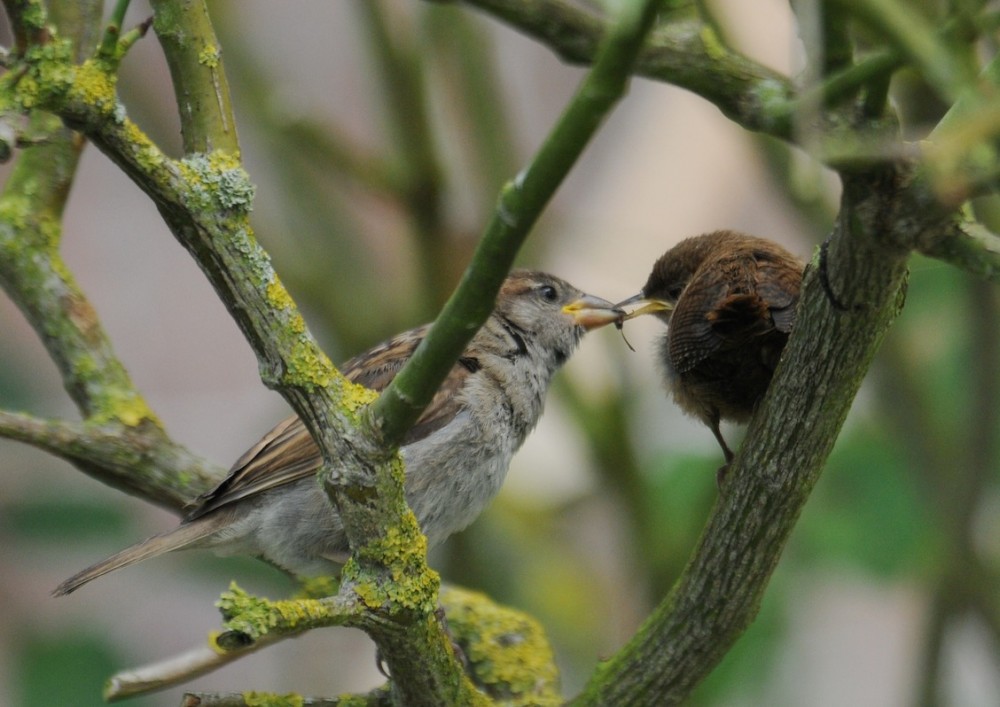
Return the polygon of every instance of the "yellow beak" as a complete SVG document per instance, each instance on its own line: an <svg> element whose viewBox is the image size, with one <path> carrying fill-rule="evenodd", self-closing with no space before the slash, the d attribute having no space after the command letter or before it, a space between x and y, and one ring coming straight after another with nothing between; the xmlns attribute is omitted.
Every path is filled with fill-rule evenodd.
<svg viewBox="0 0 1000 707"><path fill-rule="evenodd" d="M650 314L663 311L671 311L676 304L665 300L653 298L647 298L640 291L640 293L618 303L614 306L617 308L627 307L635 305L644 305L624 315L621 321L625 321L646 314Z"/></svg>
<svg viewBox="0 0 1000 707"><path fill-rule="evenodd" d="M623 320L626 313L610 302L590 295L584 296L564 306L562 312L571 316L575 324L589 330L598 328L605 325Z"/></svg>

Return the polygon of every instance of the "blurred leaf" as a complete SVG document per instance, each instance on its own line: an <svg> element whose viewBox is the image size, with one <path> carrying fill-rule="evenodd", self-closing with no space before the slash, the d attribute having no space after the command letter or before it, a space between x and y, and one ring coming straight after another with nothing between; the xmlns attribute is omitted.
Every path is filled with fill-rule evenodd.
<svg viewBox="0 0 1000 707"><path fill-rule="evenodd" d="M643 472L642 477L647 488L645 496L648 538L645 543L647 556L645 560L650 572L657 578L653 586L659 591L665 592L682 570L695 546L717 495L716 474L721 459L698 455L673 455L663 454L654 459Z"/></svg>
<svg viewBox="0 0 1000 707"><path fill-rule="evenodd" d="M928 374L921 380L936 391L940 400L946 402L957 394L966 392L964 387L957 385L969 372L966 364L970 338L968 333L975 320L975 313L969 310L964 295L964 285L969 276L934 260L915 255L910 264L911 273L905 313L899 322L898 332L906 338L909 350L916 365ZM950 414L942 414L942 419L952 418ZM955 401L956 408L963 401Z"/></svg>
<svg viewBox="0 0 1000 707"><path fill-rule="evenodd" d="M28 538L65 543L67 538L78 540L93 538L107 539L128 538L132 528L126 513L120 508L111 504L75 500L71 498L37 498L33 499L19 499L4 505L0 517L0 531Z"/></svg>
<svg viewBox="0 0 1000 707"><path fill-rule="evenodd" d="M183 553L184 559L183 570L189 572L192 577L200 577L211 583L217 584L220 592L226 589L231 581L235 580L250 591L257 594L279 597L289 596L296 592L299 587L298 583L284 572L264 562L250 557L240 556L225 557L217 555L209 550L196 550Z"/></svg>
<svg viewBox="0 0 1000 707"><path fill-rule="evenodd" d="M815 566L835 562L859 567L875 575L888 578L903 574L921 566L935 547L935 526L929 519L908 469L886 433L876 425L864 424L856 427L841 438L792 538L786 557L799 565Z"/></svg>
<svg viewBox="0 0 1000 707"><path fill-rule="evenodd" d="M123 662L115 656L110 643L87 633L68 632L64 635L41 637L35 634L24 634L18 639L17 668L15 672L17 687L15 694L21 707L103 707L102 690L106 679ZM135 707L152 704L149 700L140 699L128 702Z"/></svg>

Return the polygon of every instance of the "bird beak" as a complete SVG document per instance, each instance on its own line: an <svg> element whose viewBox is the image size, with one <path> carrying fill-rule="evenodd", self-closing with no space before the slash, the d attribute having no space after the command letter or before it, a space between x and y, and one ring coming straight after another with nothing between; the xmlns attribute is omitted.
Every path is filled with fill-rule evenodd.
<svg viewBox="0 0 1000 707"><path fill-rule="evenodd" d="M624 315L620 321L625 321L646 314L650 314L662 311L669 311L673 309L676 304L664 300L653 298L648 298L641 292L614 305L615 308L629 307L635 305L644 305Z"/></svg>
<svg viewBox="0 0 1000 707"><path fill-rule="evenodd" d="M621 321L626 313L608 301L589 295L585 295L561 308L562 312L570 316L575 324L587 330L595 329L608 324Z"/></svg>

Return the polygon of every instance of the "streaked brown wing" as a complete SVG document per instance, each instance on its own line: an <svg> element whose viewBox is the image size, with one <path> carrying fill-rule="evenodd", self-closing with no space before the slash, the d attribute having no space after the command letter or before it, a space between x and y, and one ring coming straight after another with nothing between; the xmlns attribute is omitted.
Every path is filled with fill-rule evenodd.
<svg viewBox="0 0 1000 707"><path fill-rule="evenodd" d="M238 459L226 477L215 488L196 499L196 506L186 519L192 520L222 506L314 474L321 466L322 458L318 448L299 416L291 416L280 423ZM426 331L425 326L404 333L348 361L341 370L349 380L380 392L388 385L415 350ZM470 373L478 369L478 362L472 357L463 357L447 376L430 404L404 439L403 445L419 440L444 426L462 407L458 394Z"/></svg>
<svg viewBox="0 0 1000 707"><path fill-rule="evenodd" d="M679 299L671 317L669 327L669 354L671 366L680 374L691 370L706 358L718 351L724 341L706 314L717 306L727 294L728 288L727 283L715 280L694 278Z"/></svg>
<svg viewBox="0 0 1000 707"><path fill-rule="evenodd" d="M195 499L196 505L185 520L192 520L222 506L315 473L321 462L319 451L300 418L291 415L280 423L237 460L226 477L214 488Z"/></svg>
<svg viewBox="0 0 1000 707"><path fill-rule="evenodd" d="M350 380L380 393L387 386L414 352L424 337L430 325L425 325L404 332L348 360L341 368L342 373Z"/></svg>
<svg viewBox="0 0 1000 707"><path fill-rule="evenodd" d="M786 260L778 261L765 261L760 263L756 276L758 292L769 308L776 328L786 334L790 332L795 322L797 305L800 293L802 276L802 265Z"/></svg>
<svg viewBox="0 0 1000 707"><path fill-rule="evenodd" d="M410 357L424 337L430 325L425 325L399 335L348 361L342 369L346 377L351 381L380 392L387 386ZM444 426L458 413L464 403L457 394L462 389L469 374L479 369L479 364L475 356L467 352L452 369L439 388L431 402L404 438L403 445L418 441Z"/></svg>

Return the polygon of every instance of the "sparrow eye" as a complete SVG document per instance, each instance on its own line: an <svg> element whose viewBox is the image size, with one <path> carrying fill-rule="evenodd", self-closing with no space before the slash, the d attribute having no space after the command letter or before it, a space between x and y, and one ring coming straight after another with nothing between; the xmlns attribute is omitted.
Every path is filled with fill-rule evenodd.
<svg viewBox="0 0 1000 707"><path fill-rule="evenodd" d="M681 286L674 286L669 289L667 294L670 300L675 301L679 298L682 293L684 288Z"/></svg>
<svg viewBox="0 0 1000 707"><path fill-rule="evenodd" d="M541 294L542 298L549 302L555 302L558 298L558 293L555 287L548 285L544 285L539 288L539 293Z"/></svg>

